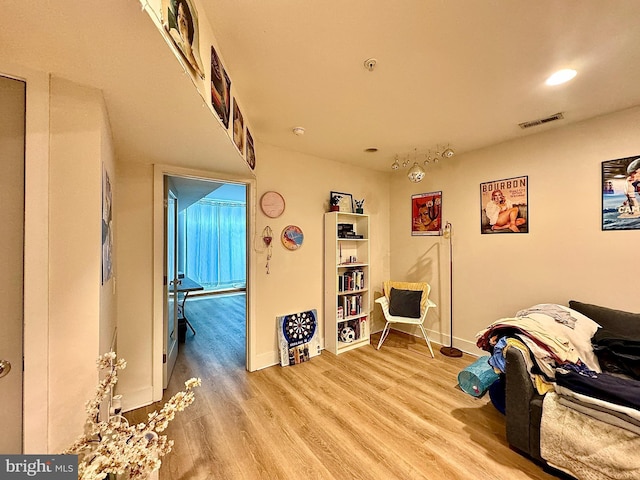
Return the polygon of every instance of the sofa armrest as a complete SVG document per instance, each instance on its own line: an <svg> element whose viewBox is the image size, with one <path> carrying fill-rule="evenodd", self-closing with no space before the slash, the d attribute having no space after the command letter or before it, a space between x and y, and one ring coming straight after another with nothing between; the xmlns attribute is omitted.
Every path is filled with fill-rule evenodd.
<svg viewBox="0 0 640 480"><path fill-rule="evenodd" d="M543 396L539 395L534 388L521 351L515 348L508 348L506 356L506 431L507 440L511 446L537 460L542 461L540 454L540 424L542 412L542 404Z"/></svg>

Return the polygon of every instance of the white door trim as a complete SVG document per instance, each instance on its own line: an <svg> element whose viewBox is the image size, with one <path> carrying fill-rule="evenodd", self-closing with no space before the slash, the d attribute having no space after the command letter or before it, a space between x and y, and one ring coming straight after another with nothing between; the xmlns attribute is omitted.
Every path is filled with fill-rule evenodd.
<svg viewBox="0 0 640 480"><path fill-rule="evenodd" d="M0 61L0 71L2 75L26 81L25 205L24 262L24 315L23 438L23 454L48 452L49 378L48 374L49 356L48 266L49 262L48 242L49 176L49 77L47 73L4 61Z"/></svg>
<svg viewBox="0 0 640 480"><path fill-rule="evenodd" d="M163 322L163 315L164 303L163 299L164 227L164 194L163 179L164 175L182 176L208 180L241 183L247 186L247 283L246 294L247 298L246 353L246 369L253 372L255 361L255 317L254 296L251 291L255 278L254 267L255 253L252 240L255 236L256 182L254 178L244 178L227 174L195 170L172 166L155 164L154 169L153 196L153 267L152 271L153 299L153 319L152 376L153 402L161 400L163 392L162 386Z"/></svg>

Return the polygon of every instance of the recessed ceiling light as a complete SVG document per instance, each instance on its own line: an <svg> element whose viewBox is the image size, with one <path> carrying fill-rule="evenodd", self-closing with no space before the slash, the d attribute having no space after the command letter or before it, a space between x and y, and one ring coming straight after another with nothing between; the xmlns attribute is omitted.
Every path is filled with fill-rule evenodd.
<svg viewBox="0 0 640 480"><path fill-rule="evenodd" d="M371 148L366 148L364 151L368 153L374 153L378 151L378 148L374 147L369 147Z"/></svg>
<svg viewBox="0 0 640 480"><path fill-rule="evenodd" d="M572 79L576 76L577 72L571 69L563 69L554 73L546 80L545 84L552 86L562 84Z"/></svg>

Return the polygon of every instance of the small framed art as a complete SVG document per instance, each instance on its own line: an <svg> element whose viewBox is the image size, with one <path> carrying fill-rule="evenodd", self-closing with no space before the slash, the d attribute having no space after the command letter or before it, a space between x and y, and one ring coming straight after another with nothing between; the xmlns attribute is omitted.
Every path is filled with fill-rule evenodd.
<svg viewBox="0 0 640 480"><path fill-rule="evenodd" d="M353 199L351 194L347 193L338 192L330 191L330 205L339 207L338 211L345 213L354 213L353 204Z"/></svg>
<svg viewBox="0 0 640 480"><path fill-rule="evenodd" d="M412 224L411 229L411 235L417 236L442 235L442 191L434 192L411 195Z"/></svg>

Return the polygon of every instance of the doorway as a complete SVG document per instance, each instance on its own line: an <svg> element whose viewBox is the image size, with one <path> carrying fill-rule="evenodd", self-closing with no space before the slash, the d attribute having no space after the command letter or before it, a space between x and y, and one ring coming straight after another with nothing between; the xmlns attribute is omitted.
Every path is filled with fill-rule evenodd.
<svg viewBox="0 0 640 480"><path fill-rule="evenodd" d="M234 295L238 297L234 301L242 303L240 327L236 314L234 323L228 327L239 330L244 341L242 356L244 367L248 367L247 337L246 292L249 257L247 247L248 207L247 184L225 180L208 179L165 173L163 179L165 193L164 204L167 209L164 223L165 267L164 327L163 388L168 384L177 353L187 344L192 347L186 351L193 352L198 329L210 329L206 322L226 320L205 313L198 305L201 300L208 305L225 305L223 297Z"/></svg>
<svg viewBox="0 0 640 480"><path fill-rule="evenodd" d="M0 177L0 222L3 226L3 233L0 237L0 263L3 267L3 274L0 283L0 302L3 307L3 328L0 337L0 408L0 424L4 430L0 442L0 452L7 454L22 454L23 382L22 365L23 361L24 261L25 152L26 84L22 81L0 76L0 103L3 107L3 114L0 118L0 156L3 160L3 171Z"/></svg>

